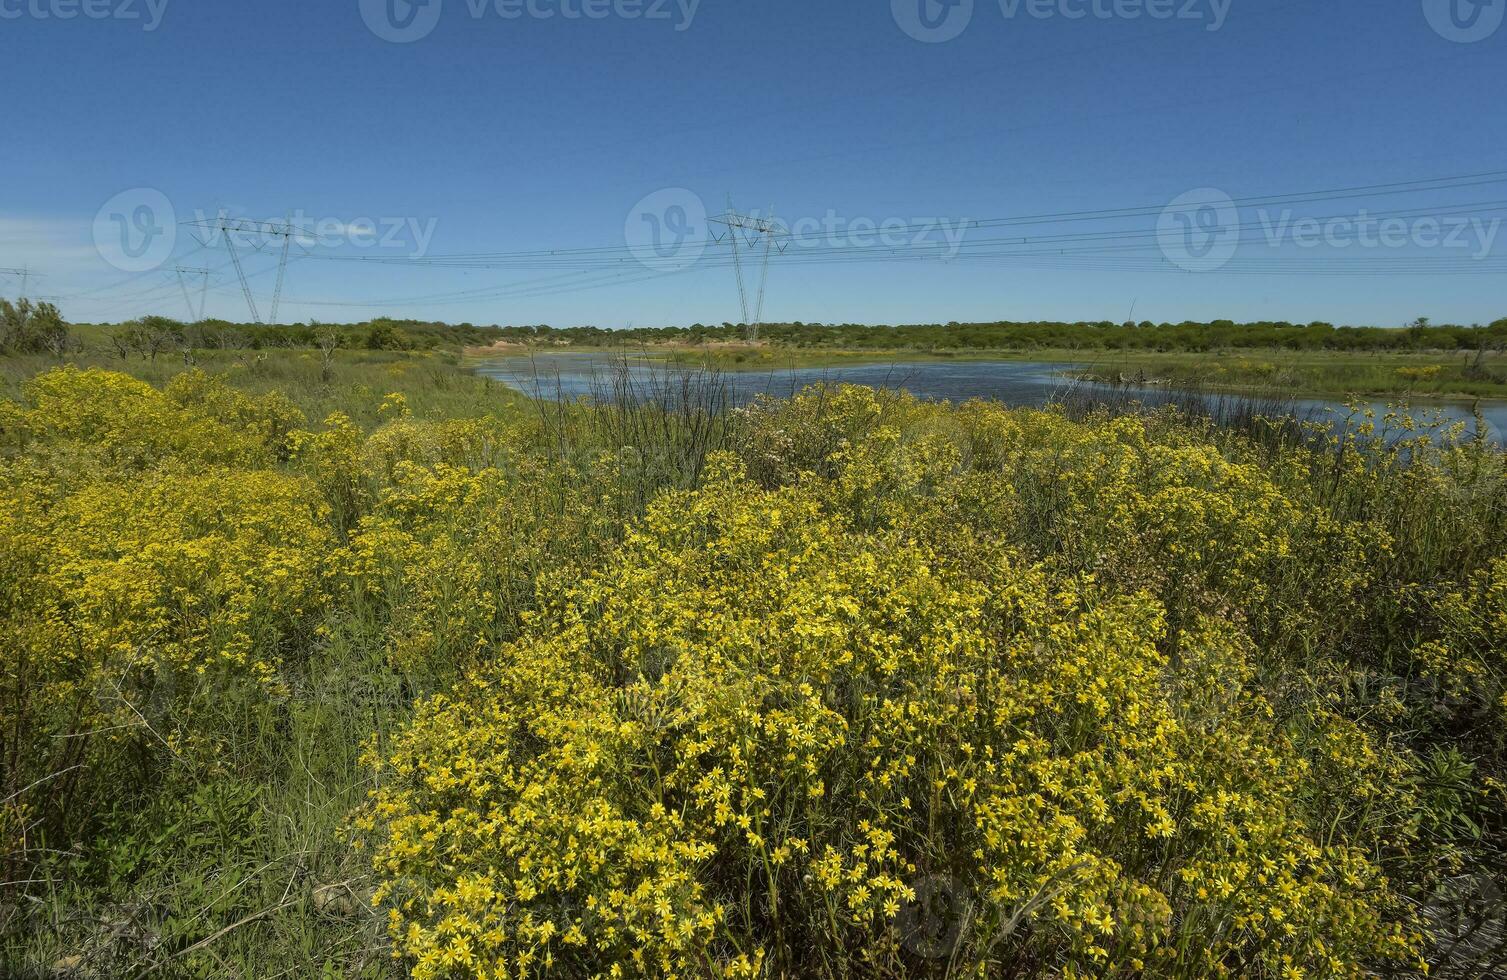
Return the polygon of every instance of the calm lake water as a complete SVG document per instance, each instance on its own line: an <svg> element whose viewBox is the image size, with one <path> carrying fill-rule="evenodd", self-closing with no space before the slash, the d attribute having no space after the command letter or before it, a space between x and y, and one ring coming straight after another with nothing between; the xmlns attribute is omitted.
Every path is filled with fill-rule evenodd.
<svg viewBox="0 0 1507 980"><path fill-rule="evenodd" d="M962 402L971 399L989 399L1013 406L1038 407L1073 394L1122 394L1131 390L1152 404L1169 397L1166 389L1113 387L1076 381L1064 375L1076 367L1066 363L980 360L976 361L903 361L830 367L724 372L720 375L734 404L746 404L761 394L785 397L815 383L853 383L879 388L902 389L926 400ZM582 352L519 357L500 357L479 362L475 370L533 397L574 399L610 391L613 375L620 373L625 363L620 355ZM648 358L633 357L626 362L630 383L639 391L652 394L675 370ZM1295 412L1312 418L1344 417L1349 413L1341 401L1302 399L1293 404ZM1482 402L1482 408L1493 437L1500 441L1507 432L1507 402ZM1471 420L1471 407L1469 403L1419 402L1418 410L1440 409L1447 418ZM1372 404L1380 418L1387 408L1383 401Z"/></svg>

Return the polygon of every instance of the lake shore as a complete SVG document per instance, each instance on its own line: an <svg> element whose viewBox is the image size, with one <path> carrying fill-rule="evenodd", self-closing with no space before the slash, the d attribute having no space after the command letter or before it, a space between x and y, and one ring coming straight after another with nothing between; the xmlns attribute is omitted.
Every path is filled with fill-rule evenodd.
<svg viewBox="0 0 1507 980"><path fill-rule="evenodd" d="M896 363L1047 362L1077 368L1063 373L1069 379L1121 384L1185 386L1226 393L1279 393L1297 396L1342 399L1352 397L1403 399L1425 402L1507 401L1507 357L1500 353L1487 354L1476 367L1474 353L1404 353L1298 352L1274 349L1238 349L1202 352L1179 352L1061 349L944 350L811 349L764 344L719 343L703 345L666 344L626 347L498 345L467 350L467 360L566 354L592 354L609 357L648 357L675 364L733 372L822 369Z"/></svg>

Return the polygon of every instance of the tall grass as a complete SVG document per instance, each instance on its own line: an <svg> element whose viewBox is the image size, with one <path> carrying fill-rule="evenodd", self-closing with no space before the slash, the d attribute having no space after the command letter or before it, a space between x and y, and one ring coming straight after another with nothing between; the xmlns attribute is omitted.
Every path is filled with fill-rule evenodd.
<svg viewBox="0 0 1507 980"><path fill-rule="evenodd" d="M1273 387L1243 392L1212 389L1197 383L1174 383L1149 388L1142 379L1070 383L1054 400L1068 417L1082 420L1097 414L1108 415L1172 413L1187 423L1207 429L1230 431L1265 444L1279 446L1303 441L1315 431L1316 423L1324 421L1319 409L1304 406L1290 389Z"/></svg>
<svg viewBox="0 0 1507 980"><path fill-rule="evenodd" d="M623 466L623 503L620 513L626 518L641 511L653 497L664 489L688 489L696 486L709 453L730 448L734 430L729 413L732 398L721 372L708 365L686 365L620 355L592 374L589 395L570 399L558 374L551 377L536 366L533 372L534 407L541 443L562 460L578 462L593 454L608 451L615 454Z"/></svg>

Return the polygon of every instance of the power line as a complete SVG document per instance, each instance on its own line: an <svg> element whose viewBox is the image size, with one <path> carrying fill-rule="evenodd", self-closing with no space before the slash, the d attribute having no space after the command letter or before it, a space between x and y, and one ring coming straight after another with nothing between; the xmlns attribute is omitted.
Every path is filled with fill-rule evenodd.
<svg viewBox="0 0 1507 980"><path fill-rule="evenodd" d="M713 221L727 229L723 235L684 245L724 245L683 271L734 268L743 320L756 337L762 323L769 273L775 263L818 266L868 262L989 261L1032 269L1060 268L1081 271L1179 272L1160 251L1160 231L1134 227L1073 230L1067 225L1129 221L1167 213L1168 205L1155 205L1007 215L948 224L956 239L927 238L939 228L936 222L891 222L855 237L789 249L798 239L770 212L763 216L743 214L730 207ZM444 305L508 297L536 297L657 280L667 273L646 271L625 244L573 248L449 253L435 256L317 255L305 249L299 259L364 262L432 271L484 269L532 269L554 273L526 281L353 302L320 297L283 300L283 288L293 240L308 234L289 223L245 221L223 217L191 223L224 233L241 291L254 320L261 322L249 279L277 271L272 310L275 322L280 305L373 308L410 305ZM1235 255L1219 273L1271 275L1432 275L1499 274L1503 268L1498 256L1420 255L1414 250L1357 256L1314 255ZM1320 202L1425 194L1507 182L1507 169L1450 176L1231 198L1236 208L1312 205ZM1507 199L1366 211L1368 220L1491 214L1507 209ZM232 234L282 239L281 255L273 268L248 274ZM758 291L751 305L744 250L761 248ZM1218 229L1224 234L1264 228L1272 244L1289 245L1285 230L1280 242L1272 240L1271 221L1238 221ZM199 314L204 315L210 270L190 270L203 278ZM192 314L184 272L179 272L178 286ZM882 236L917 233L912 241L884 241ZM161 284L135 294L138 299L161 294ZM1324 222L1358 217L1353 214L1303 220ZM106 285L76 295L80 298L112 287ZM135 275L113 285L117 288L141 278Z"/></svg>
<svg viewBox="0 0 1507 980"><path fill-rule="evenodd" d="M430 256L311 256L322 261L340 261L432 267L498 267L505 264L534 265L560 265L591 260L614 263L636 261L626 243L588 247L487 252L452 253ZM1237 207L1293 205L1432 192L1507 182L1507 169L1472 174L1290 193L1231 198L1232 203ZM965 231L1043 224L1110 220L1157 216L1169 210L1167 203L1132 207L1053 212L982 219L967 219ZM936 229L936 223L912 222L887 228L893 234ZM724 238L711 237L686 243L686 248L722 245Z"/></svg>
<svg viewBox="0 0 1507 980"><path fill-rule="evenodd" d="M29 279L34 278L45 278L42 274L32 272L27 266L17 269L0 269L0 275L6 275L16 277L20 280L20 290L18 299L24 301L27 297Z"/></svg>

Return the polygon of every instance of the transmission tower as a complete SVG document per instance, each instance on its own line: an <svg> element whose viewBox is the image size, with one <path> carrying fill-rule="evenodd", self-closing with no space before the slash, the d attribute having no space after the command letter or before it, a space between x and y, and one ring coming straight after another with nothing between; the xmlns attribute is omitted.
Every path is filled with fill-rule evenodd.
<svg viewBox="0 0 1507 980"><path fill-rule="evenodd" d="M227 231L226 236L226 244L229 251L254 323L260 325L262 321L249 286L241 259Z"/></svg>
<svg viewBox="0 0 1507 980"><path fill-rule="evenodd" d="M284 283L289 251L292 241L292 234L284 233L283 241L278 270L278 274L271 312L271 320L273 324L278 323L278 312Z"/></svg>
<svg viewBox="0 0 1507 980"><path fill-rule="evenodd" d="M218 230L223 235L254 322L260 325L262 321L246 276L241 258L234 240L234 234L253 234L269 239L281 238L282 242L277 281L271 312L272 322L276 324L290 248L294 238L307 237L307 233L292 224L227 218L223 215L211 221L188 222L194 225Z"/></svg>
<svg viewBox="0 0 1507 980"><path fill-rule="evenodd" d="M776 232L772 229L763 235L764 246L759 291L755 309L752 340L757 341L759 329L761 325L768 278L769 263ZM770 217L770 223L774 222L772 203L768 210Z"/></svg>
<svg viewBox="0 0 1507 980"><path fill-rule="evenodd" d="M204 320L207 301L207 295L209 280L212 270L205 268L188 268L179 266L174 269L188 309L191 322L200 322ZM199 305L196 313L188 288L188 279L192 276L200 276L202 280Z"/></svg>
<svg viewBox="0 0 1507 980"><path fill-rule="evenodd" d="M20 284L20 290L19 299L25 300L28 288L29 279L34 276L40 277L40 274L31 273L27 267L17 269L0 269L0 275L13 276L19 278Z"/></svg>
<svg viewBox="0 0 1507 980"><path fill-rule="evenodd" d="M724 215L710 220L714 223L724 225L728 230L725 236L713 237L716 242L727 241L731 248L743 323L748 326L748 340L758 342L766 291L770 257L776 249L782 254L789 243L782 240L788 236L780 224L773 216L773 208L768 209L768 217L741 214L733 208L730 200L728 210ZM754 316L750 318L748 295L743 268L742 250L745 245L751 252L762 246L761 262Z"/></svg>

